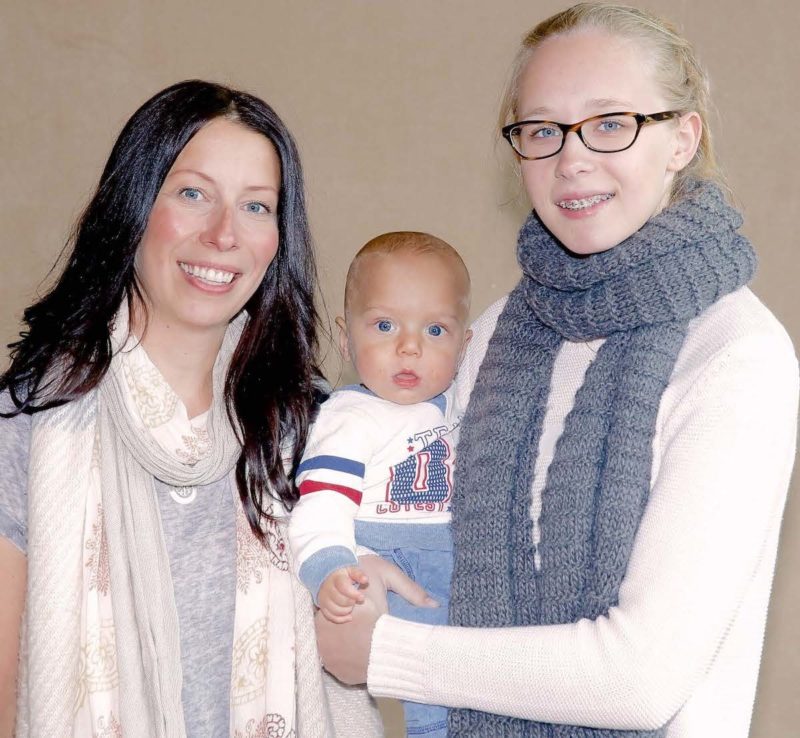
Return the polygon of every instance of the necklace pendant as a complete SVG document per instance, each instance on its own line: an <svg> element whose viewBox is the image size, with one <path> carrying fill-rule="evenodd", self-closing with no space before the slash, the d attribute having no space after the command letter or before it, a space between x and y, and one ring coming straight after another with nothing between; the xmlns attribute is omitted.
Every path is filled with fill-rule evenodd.
<svg viewBox="0 0 800 738"><path fill-rule="evenodd" d="M197 498L197 489L194 485L189 487L170 487L170 497L176 502L183 505L191 504Z"/></svg>

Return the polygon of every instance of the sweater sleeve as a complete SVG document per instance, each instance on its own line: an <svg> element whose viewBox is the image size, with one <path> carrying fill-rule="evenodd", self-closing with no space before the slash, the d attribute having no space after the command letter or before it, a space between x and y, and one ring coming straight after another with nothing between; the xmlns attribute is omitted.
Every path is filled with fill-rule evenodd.
<svg viewBox="0 0 800 738"><path fill-rule="evenodd" d="M323 405L313 428L296 478L300 499L291 514L288 533L297 568L297 575L316 600L319 587L334 570L357 563L354 522L361 500L365 470L370 456L369 441L376 436L372 421L361 408L349 404L339 396L335 395Z"/></svg>
<svg viewBox="0 0 800 738"><path fill-rule="evenodd" d="M677 713L712 666L758 573L771 577L779 526L794 455L798 392L798 368L791 348L772 334L742 337L715 354L671 411L661 427L660 460L616 606L601 618L562 625L486 629L426 626L382 615L374 631L367 683L372 694L453 707L464 707L532 720L616 729L655 729L665 724Z"/></svg>

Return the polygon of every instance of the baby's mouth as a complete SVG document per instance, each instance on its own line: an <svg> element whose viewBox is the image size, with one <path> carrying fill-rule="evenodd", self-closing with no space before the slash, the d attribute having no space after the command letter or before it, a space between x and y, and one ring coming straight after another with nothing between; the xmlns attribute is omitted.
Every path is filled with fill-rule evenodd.
<svg viewBox="0 0 800 738"><path fill-rule="evenodd" d="M402 371L395 374L393 377L394 383L401 387L412 387L419 383L419 377L414 371Z"/></svg>

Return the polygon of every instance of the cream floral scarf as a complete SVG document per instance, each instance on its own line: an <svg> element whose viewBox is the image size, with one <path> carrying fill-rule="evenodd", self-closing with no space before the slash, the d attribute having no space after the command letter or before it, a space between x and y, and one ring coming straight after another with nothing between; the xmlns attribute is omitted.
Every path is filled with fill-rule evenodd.
<svg viewBox="0 0 800 738"><path fill-rule="evenodd" d="M246 319L240 316L229 328L214 369L214 402L207 415L189 420L184 407L140 346L129 338L127 309L119 313L112 340L116 352L102 385L80 400L34 416L29 479L28 598L23 632L17 736L181 738L185 735L181 698L181 669L177 613L153 478L165 481L182 498L231 473L241 448L221 400L225 373ZM310 629L310 613L294 591L282 528L277 522L267 528L269 547L264 547L249 529L231 478L237 509L237 581L231 690L231 737L242 738L258 735L285 738L296 735L295 650L312 660L298 680L316 701L323 701L318 663ZM297 645L295 607L301 610L305 637ZM312 731L324 735L324 724Z"/></svg>

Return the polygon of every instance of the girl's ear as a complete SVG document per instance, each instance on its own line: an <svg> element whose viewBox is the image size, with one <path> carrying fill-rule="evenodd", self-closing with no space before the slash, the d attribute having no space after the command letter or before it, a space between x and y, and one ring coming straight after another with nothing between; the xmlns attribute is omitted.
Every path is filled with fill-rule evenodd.
<svg viewBox="0 0 800 738"><path fill-rule="evenodd" d="M345 318L341 316L339 316L334 320L338 328L338 343L340 351L345 361L350 361L349 343L347 333Z"/></svg>
<svg viewBox="0 0 800 738"><path fill-rule="evenodd" d="M703 124L700 115L693 111L682 115L679 119L679 124L674 137L674 147L672 155L668 164L667 171L678 172L685 168L692 160L700 143Z"/></svg>

